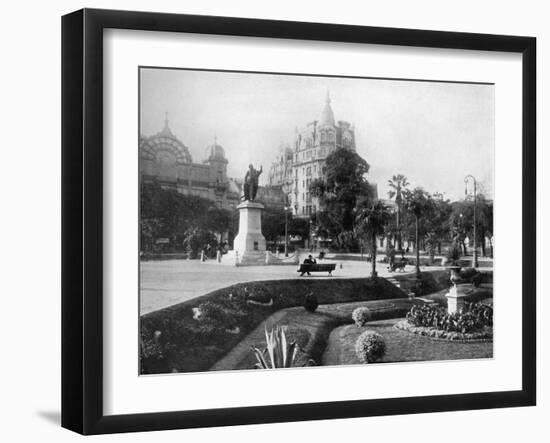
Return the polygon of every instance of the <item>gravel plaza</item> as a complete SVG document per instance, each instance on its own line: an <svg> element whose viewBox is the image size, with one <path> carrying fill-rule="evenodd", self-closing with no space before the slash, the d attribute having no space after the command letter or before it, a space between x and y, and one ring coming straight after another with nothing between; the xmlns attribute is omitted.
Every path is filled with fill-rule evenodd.
<svg viewBox="0 0 550 443"><path fill-rule="evenodd" d="M278 266L250 266L242 267L220 264L213 260L202 262L198 260L165 260L163 261L142 261L140 265L141 276L140 285L140 311L141 315L176 304L237 283L253 281L300 278L297 272L297 266L288 265ZM317 273L301 278L316 279L369 277L371 264L366 261L336 261L328 259L324 262L338 264L331 278L325 273ZM388 277L392 275L387 269L387 265L380 263L377 269L379 276ZM406 272L410 273L414 272L414 266L408 266ZM299 256L301 262L308 253L303 253ZM443 269L431 266L430 270Z"/></svg>

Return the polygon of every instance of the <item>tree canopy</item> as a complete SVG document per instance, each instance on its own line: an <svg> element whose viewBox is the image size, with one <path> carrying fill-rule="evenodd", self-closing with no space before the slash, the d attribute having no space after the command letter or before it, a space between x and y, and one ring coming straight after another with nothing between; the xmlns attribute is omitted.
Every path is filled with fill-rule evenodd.
<svg viewBox="0 0 550 443"><path fill-rule="evenodd" d="M309 188L311 195L319 198L320 208L313 218L317 231L320 235L332 238L336 241L339 247L350 247L354 237L355 212L359 202L368 200L373 196L366 175L369 170L369 165L363 158L353 151L341 148L334 151L327 156L324 171L324 178L313 180Z"/></svg>
<svg viewBox="0 0 550 443"><path fill-rule="evenodd" d="M230 211L216 207L213 201L200 197L181 194L174 190L163 189L158 183L145 183L141 185L140 200L140 225L141 249L146 250L154 249L155 241L162 237L170 240L170 249L187 249L192 245L196 246L198 242L207 239L210 246L216 246L216 238L220 238L223 233L232 230L232 219ZM194 240L190 241L189 236L193 236Z"/></svg>
<svg viewBox="0 0 550 443"><path fill-rule="evenodd" d="M364 204L358 209L356 219L356 227L358 235L366 237L370 245L372 269L371 273L372 277L376 277L376 240L377 236L383 235L387 224L392 217L390 210L386 204L379 200L372 204L373 205Z"/></svg>

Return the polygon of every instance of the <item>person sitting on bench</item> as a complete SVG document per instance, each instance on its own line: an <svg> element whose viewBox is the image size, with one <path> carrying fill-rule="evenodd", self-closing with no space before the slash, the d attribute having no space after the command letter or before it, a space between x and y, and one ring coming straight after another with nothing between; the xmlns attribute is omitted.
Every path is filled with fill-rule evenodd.
<svg viewBox="0 0 550 443"><path fill-rule="evenodd" d="M304 261L303 263L306 264L315 264L317 263L315 259L314 259L312 255L309 255ZM308 276L312 275L308 272L306 270ZM304 272L302 272L300 276L303 276L304 274Z"/></svg>

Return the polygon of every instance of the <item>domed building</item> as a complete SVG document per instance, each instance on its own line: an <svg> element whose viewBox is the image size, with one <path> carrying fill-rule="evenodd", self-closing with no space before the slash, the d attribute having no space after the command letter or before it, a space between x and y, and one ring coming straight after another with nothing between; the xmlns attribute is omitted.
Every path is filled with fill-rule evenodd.
<svg viewBox="0 0 550 443"><path fill-rule="evenodd" d="M188 148L178 139L169 127L168 119L165 119L164 128L159 132L151 136L140 136L139 145L139 170L141 183L156 182L165 189L173 189L185 195L196 195L213 201L221 208L230 209L236 207L239 203L239 189L227 178L227 167L228 163L223 147L217 143L216 138L212 145L207 147L205 151L205 160L201 163L194 163Z"/></svg>

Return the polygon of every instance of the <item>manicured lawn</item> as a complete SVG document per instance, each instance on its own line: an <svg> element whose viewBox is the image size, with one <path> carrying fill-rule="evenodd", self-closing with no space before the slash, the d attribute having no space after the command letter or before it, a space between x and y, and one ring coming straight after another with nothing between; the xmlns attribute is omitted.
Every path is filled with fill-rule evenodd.
<svg viewBox="0 0 550 443"><path fill-rule="evenodd" d="M324 304L391 299L404 297L404 292L382 278L374 279L363 278L361 279L334 279L320 280L314 279L279 280L238 284L212 292L204 296L142 316L140 320L140 335L146 354L141 363L141 372L147 374L154 373L206 371L237 345L264 320L281 309L302 306L307 293L312 293L317 296L320 304ZM210 318L194 319L194 311L206 303L213 305L216 315Z"/></svg>
<svg viewBox="0 0 550 443"><path fill-rule="evenodd" d="M311 313L300 307L283 309L270 316L264 321L209 370L215 370L252 369L256 361L251 351L252 346L263 350L265 346L265 328L269 330L276 325L285 327L290 340L296 340L300 348L297 358L296 366L301 366L311 359L316 365L320 365L331 332L334 328L352 322L351 315L354 309L358 307L368 307L375 319L390 318L401 316L409 310L413 304L422 304L418 301L406 299L393 299L381 301L372 301L321 305L316 312Z"/></svg>
<svg viewBox="0 0 550 443"><path fill-rule="evenodd" d="M366 330L372 330L382 335L387 343L386 354L379 362L395 362L441 360L451 360L485 358L493 358L493 342L455 342L444 340L437 340L407 332L394 328L394 324L403 319L398 318L369 322L363 329L353 325L346 325L335 328L330 335L327 347L323 355L322 365L340 365L361 364L355 353L355 343L359 335Z"/></svg>

